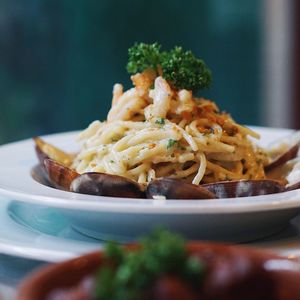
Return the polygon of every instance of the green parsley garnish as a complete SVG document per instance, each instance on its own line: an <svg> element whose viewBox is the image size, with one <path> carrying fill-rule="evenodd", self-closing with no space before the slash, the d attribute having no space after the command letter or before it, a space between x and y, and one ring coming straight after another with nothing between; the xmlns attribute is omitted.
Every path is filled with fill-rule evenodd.
<svg viewBox="0 0 300 300"><path fill-rule="evenodd" d="M206 66L203 60L197 59L191 51L184 51L182 47L176 47L170 51L165 53L161 65L163 72L163 77L168 81L174 86L179 89L185 89L195 91L202 89L209 88L212 80L211 76L211 72Z"/></svg>
<svg viewBox="0 0 300 300"><path fill-rule="evenodd" d="M169 149L173 147L177 142L178 144L178 141L173 139L169 139L167 145L167 149Z"/></svg>
<svg viewBox="0 0 300 300"><path fill-rule="evenodd" d="M161 51L161 46L157 43L151 44L139 43L135 43L133 47L129 48L128 52L129 56L127 67L127 71L131 74L143 71L147 69L153 69L157 74L161 74L174 87L178 89L186 89L191 90L194 92L201 89L209 88L212 80L211 72L208 68L203 60L196 58L194 54L190 51L184 51L182 47L175 47L169 51Z"/></svg>
<svg viewBox="0 0 300 300"><path fill-rule="evenodd" d="M130 74L134 74L138 72L141 72L147 69L150 69L157 70L158 67L160 63L160 55L161 57L160 50L161 46L157 43L150 44L140 43L135 43L132 47L128 49L128 53L129 57L127 65L127 70Z"/></svg>
<svg viewBox="0 0 300 300"><path fill-rule="evenodd" d="M115 161L114 160L110 160L110 163L115 163Z"/></svg>
<svg viewBox="0 0 300 300"><path fill-rule="evenodd" d="M163 118L157 118L155 122L156 124L163 125L165 124L165 119Z"/></svg>
<svg viewBox="0 0 300 300"><path fill-rule="evenodd" d="M107 259L106 267L102 267L96 279L95 299L108 300L134 300L141 299L141 293L161 276L168 274L174 275L191 284L196 286L201 283L205 270L202 262L199 258L187 255L184 240L180 237L165 230L156 230L153 234L148 237L141 240L140 248L134 251L130 251L110 242L106 248L105 256Z"/></svg>

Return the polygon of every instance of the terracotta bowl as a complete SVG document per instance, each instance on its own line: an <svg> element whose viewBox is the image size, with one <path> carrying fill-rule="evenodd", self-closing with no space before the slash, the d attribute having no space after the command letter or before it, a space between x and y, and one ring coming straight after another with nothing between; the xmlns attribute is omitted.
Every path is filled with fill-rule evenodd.
<svg viewBox="0 0 300 300"><path fill-rule="evenodd" d="M270 299L285 300L300 299L300 265L298 261L293 260L264 251L260 251L240 246L225 245L221 244L193 242L186 245L188 253L198 256L205 261L207 268L206 276L203 284L206 296L200 299L257 299ZM16 300L48 300L49 295L54 291L59 289L66 290L78 286L81 280L87 276L92 274L100 268L103 261L103 257L101 252L95 252L77 258L60 263L44 267L30 275L21 283ZM184 299L177 293L176 298L160 297L156 297L155 300L162 299ZM133 251L137 246L129 246L130 250Z"/></svg>

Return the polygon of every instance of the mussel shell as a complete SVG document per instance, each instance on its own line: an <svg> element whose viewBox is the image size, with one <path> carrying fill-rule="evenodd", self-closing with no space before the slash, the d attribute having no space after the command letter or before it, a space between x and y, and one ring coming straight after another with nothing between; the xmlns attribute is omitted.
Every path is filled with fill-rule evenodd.
<svg viewBox="0 0 300 300"><path fill-rule="evenodd" d="M70 167L75 156L75 154L67 153L64 151L48 143L41 138L39 137L34 137L33 139L35 143L35 147L37 156L41 164L43 165L43 163L44 159L49 158L65 166Z"/></svg>
<svg viewBox="0 0 300 300"><path fill-rule="evenodd" d="M35 145L35 151L41 167L42 172L45 174L42 174L48 178L48 173L45 167L44 162L45 159L49 159L49 156L44 153L38 145Z"/></svg>
<svg viewBox="0 0 300 300"><path fill-rule="evenodd" d="M59 189L70 191L70 186L72 182L75 178L79 176L79 174L73 170L53 160L49 159L45 158L47 159L44 159L44 166L49 180L53 186Z"/></svg>
<svg viewBox="0 0 300 300"><path fill-rule="evenodd" d="M223 181L214 183L204 184L202 186L215 194L217 198L226 198L245 197L261 195L272 194L282 192L285 190L284 186L275 180L270 180L267 179L263 180L249 180L227 181Z"/></svg>
<svg viewBox="0 0 300 300"><path fill-rule="evenodd" d="M300 189L300 182L299 182L286 186L285 191L289 191L293 190Z"/></svg>
<svg viewBox="0 0 300 300"><path fill-rule="evenodd" d="M159 179L155 180L148 184L146 191L147 198L153 198L156 196L164 196L168 199L213 199L217 197L214 194L214 193L203 187L189 183L179 179L169 178L165 178L163 179Z"/></svg>
<svg viewBox="0 0 300 300"><path fill-rule="evenodd" d="M284 164L288 161L296 157L299 150L300 144L300 142L299 142L293 146L270 163L269 165L265 166L265 171L268 172Z"/></svg>
<svg viewBox="0 0 300 300"><path fill-rule="evenodd" d="M44 162L45 159L49 159L49 157L46 153L42 151L40 147L37 145L35 145L35 151L38 159L41 165L43 166Z"/></svg>
<svg viewBox="0 0 300 300"><path fill-rule="evenodd" d="M133 198L145 198L145 193L141 189L140 185L134 181L127 178L121 176L102 173L89 172L81 175L74 179L71 185L71 191L79 193L86 194L104 196L118 197Z"/></svg>

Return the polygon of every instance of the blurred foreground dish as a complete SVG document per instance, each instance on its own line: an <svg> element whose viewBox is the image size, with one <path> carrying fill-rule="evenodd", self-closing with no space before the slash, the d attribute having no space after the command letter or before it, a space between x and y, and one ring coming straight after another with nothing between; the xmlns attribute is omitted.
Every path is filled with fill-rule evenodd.
<svg viewBox="0 0 300 300"><path fill-rule="evenodd" d="M22 283L17 300L112 300L162 300L233 299L254 299L285 300L300 299L300 266L299 262L265 252L238 246L198 242L185 243L181 238L166 231L157 231L149 237L142 240L140 244L122 247L109 243L105 252L89 254L69 261L47 267L29 277Z"/></svg>

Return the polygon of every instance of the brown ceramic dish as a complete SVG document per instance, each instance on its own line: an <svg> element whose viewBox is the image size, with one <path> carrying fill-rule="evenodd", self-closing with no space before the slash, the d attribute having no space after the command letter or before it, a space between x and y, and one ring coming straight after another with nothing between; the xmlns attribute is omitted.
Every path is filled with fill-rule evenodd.
<svg viewBox="0 0 300 300"><path fill-rule="evenodd" d="M161 276L150 288L151 292L144 295L138 299L156 300L203 299L201 300L212 299L226 300L235 299L252 299L285 300L300 299L300 263L274 254L242 247L209 243L188 243L186 247L189 254L200 258L207 266L205 277L201 284L201 298L186 291L187 285L167 275ZM71 260L44 268L32 274L21 284L18 295L16 300L50 300L49 296L56 290L66 291L75 290L83 278L93 274L103 264L103 256L99 251ZM75 298L76 291L71 298L58 298L66 300L86 300L90 298Z"/></svg>

